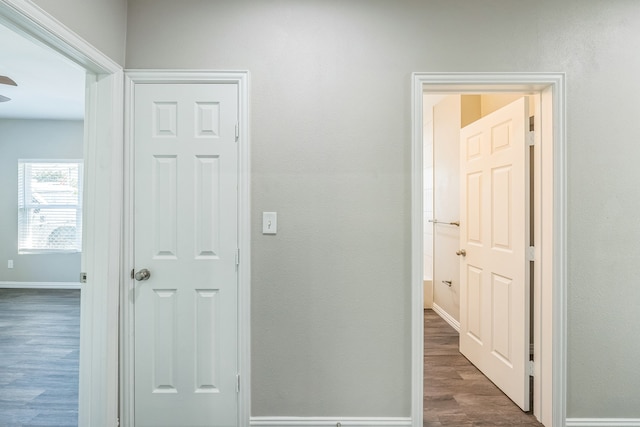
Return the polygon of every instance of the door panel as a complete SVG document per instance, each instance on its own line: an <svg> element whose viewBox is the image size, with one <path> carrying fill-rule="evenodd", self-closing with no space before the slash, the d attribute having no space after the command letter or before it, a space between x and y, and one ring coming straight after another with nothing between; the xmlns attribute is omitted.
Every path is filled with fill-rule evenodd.
<svg viewBox="0 0 640 427"><path fill-rule="evenodd" d="M529 360L529 262L526 258L526 249L529 245L529 149L526 143L526 133L528 129L528 100L522 98L461 129L461 178L461 206L460 247L466 250L466 256L460 256L461 290L461 316L460 351L525 411L529 409L529 376L526 368Z"/></svg>
<svg viewBox="0 0 640 427"><path fill-rule="evenodd" d="M238 147L235 137L238 120L238 86L231 84L140 84L135 86L134 103L135 189L134 250L136 270L150 269L150 279L135 282L134 320L135 420L136 427L237 426L237 265Z"/></svg>
<svg viewBox="0 0 640 427"><path fill-rule="evenodd" d="M481 345L483 340L482 325L482 313L484 308L482 304L481 295L483 294L482 289L483 285L482 278L482 269L468 265L466 274L460 276L466 278L466 286L468 298L469 300L479 302L476 304L467 304L462 307L466 310L465 327L467 335Z"/></svg>

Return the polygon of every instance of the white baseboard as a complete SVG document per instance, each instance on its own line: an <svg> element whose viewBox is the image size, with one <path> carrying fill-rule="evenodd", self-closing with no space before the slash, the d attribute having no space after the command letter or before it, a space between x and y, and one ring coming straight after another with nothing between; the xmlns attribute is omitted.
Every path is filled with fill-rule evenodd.
<svg viewBox="0 0 640 427"><path fill-rule="evenodd" d="M411 418L397 417L358 418L356 417L251 417L250 424L253 427L325 427L329 426L334 427L338 425L346 427L351 426L365 427L369 426L384 427L404 427L412 425ZM636 419L624 418L567 418L565 427L640 427L640 418Z"/></svg>
<svg viewBox="0 0 640 427"><path fill-rule="evenodd" d="M444 320L458 332L460 331L460 323L450 315L438 305L434 302L432 308L434 312L435 312Z"/></svg>
<svg viewBox="0 0 640 427"><path fill-rule="evenodd" d="M354 417L276 417L271 416L267 417L251 417L249 425L258 427L267 426L292 427L319 427L330 426L334 427L339 426L345 427L350 426L357 426L366 427L370 426L389 427L404 427L412 425L411 418L407 417L368 417L364 418Z"/></svg>
<svg viewBox="0 0 640 427"><path fill-rule="evenodd" d="M640 418L567 418L565 426L568 427L640 427Z"/></svg>
<svg viewBox="0 0 640 427"><path fill-rule="evenodd" d="M82 285L78 282L22 282L0 281L0 288L28 289L80 289Z"/></svg>

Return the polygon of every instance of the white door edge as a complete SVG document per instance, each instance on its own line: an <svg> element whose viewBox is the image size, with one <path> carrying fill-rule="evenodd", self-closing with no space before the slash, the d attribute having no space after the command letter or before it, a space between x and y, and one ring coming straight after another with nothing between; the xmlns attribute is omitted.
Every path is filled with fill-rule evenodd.
<svg viewBox="0 0 640 427"><path fill-rule="evenodd" d="M122 183L122 124L123 92L122 67L28 0L0 0L0 21L16 31L35 39L65 56L85 69L87 73L87 88L85 114L85 168L90 191L84 202L85 227L84 244L82 260L83 270L89 274L87 284L82 286L81 311L79 425L116 425L118 414L118 356L117 352L118 332L118 286L111 286L119 281L121 240L120 232L109 233L109 230L121 230ZM111 160L112 169L102 169L97 167L98 157ZM101 75L98 83L95 75Z"/></svg>
<svg viewBox="0 0 640 427"><path fill-rule="evenodd" d="M423 92L437 93L520 92L541 93L544 120L541 124L542 135L553 139L553 150L542 151L542 164L547 165L553 164L553 177L542 180L542 191L553 203L546 211L536 213L542 217L540 270L542 276L551 278L549 288L543 290L537 312L552 313L551 320L536 319L540 343L536 345L537 352L541 347L552 351L535 355L538 360L540 387L536 394L541 405L539 409L543 423L548 427L563 427L566 419L566 291L567 287L566 268L566 146L565 73L412 73L412 203L411 284L412 288L411 307L412 338L411 413L414 427L422 426L423 408L423 289L422 281L423 261L423 188L422 142L423 122ZM544 117L544 110L552 108L552 116ZM540 399L541 395L548 398Z"/></svg>
<svg viewBox="0 0 640 427"><path fill-rule="evenodd" d="M134 88L136 84L153 83L236 83L239 90L239 109L238 113L240 133L238 141L239 146L238 215L238 236L240 259L238 270L238 362L240 378L240 388L238 398L238 426L249 427L251 402L250 395L251 386L250 377L250 283L250 161L249 110L249 75L248 71L180 70L125 70L125 115L124 220L123 263L121 301L121 322L120 359L122 363L120 374L120 426L129 427L134 425L133 360L133 303L127 296L131 283L130 272L133 265L133 213L132 209L133 169L133 139L132 112Z"/></svg>

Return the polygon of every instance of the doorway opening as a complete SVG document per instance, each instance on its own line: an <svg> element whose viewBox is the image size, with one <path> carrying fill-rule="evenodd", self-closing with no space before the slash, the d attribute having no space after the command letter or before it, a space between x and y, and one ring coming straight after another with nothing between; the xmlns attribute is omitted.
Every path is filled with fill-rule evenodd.
<svg viewBox="0 0 640 427"><path fill-rule="evenodd" d="M6 380L1 383L0 424L7 425L55 422L61 425L78 425L80 321L82 237L85 87L85 70L49 47L33 41L16 31L0 23L1 54L5 60L0 66L2 102L0 106L0 180L3 184L0 190L0 253L7 266L0 270L0 302L3 327L0 351L3 355L3 374Z"/></svg>
<svg viewBox="0 0 640 427"><path fill-rule="evenodd" d="M566 283L564 274L566 262L564 256L565 229L564 208L565 204L564 187L564 76L560 74L521 74L515 73L493 74L462 74L416 73L413 77L413 160L412 223L413 227L412 266L413 288L412 306L414 347L413 356L413 418L417 425L422 425L422 409L428 414L429 408L423 408L423 316L425 304L434 304L433 289L442 282L455 282L437 277L437 271L431 278L424 275L430 271L427 264L432 256L437 256L437 250L431 254L423 249L435 232L429 233L429 224L435 231L435 226L427 221L426 214L450 235L455 244L458 218L440 217L434 214L434 206L422 202L432 194L423 187L431 181L425 178L425 154L423 144L425 132L431 132L425 114L429 107L424 94L430 95L435 102L455 94L459 97L476 97L481 94L491 94L493 98L506 98L508 93L528 94L539 100L533 107L536 125L536 139L532 153L533 178L531 212L535 258L532 265L533 313L532 331L534 358L533 364L534 382L533 393L534 399L533 413L546 427L563 425L565 404L564 389L565 379L564 368L566 337L564 320L566 312L564 298ZM438 305L437 289L435 297L439 314L451 325L456 326L456 299L452 290L447 300ZM455 288L445 283L447 289ZM441 306L450 304L448 309Z"/></svg>
<svg viewBox="0 0 640 427"><path fill-rule="evenodd" d="M76 283L87 281L81 284L78 397L78 425L117 424L117 384L118 362L117 334L118 286L112 286L119 281L120 235L122 197L122 68L32 3L24 0L0 0L0 23L20 35L56 52L80 69L84 76L84 123L82 131L84 168L82 208L82 255L80 263L81 275L77 276ZM61 244L63 232L71 231L71 228L61 228L53 237L52 244ZM67 240L76 242L80 239L77 232Z"/></svg>
<svg viewBox="0 0 640 427"><path fill-rule="evenodd" d="M530 306L534 301L535 263L526 259L526 248L535 246L536 216L529 212L536 206L531 199L535 191L535 144L528 146L527 137L534 137L535 114L540 96L522 93L425 95L423 105L424 116L425 190L425 276L429 269L427 263L430 254L433 260L432 280L427 283L425 294L433 294L431 305L425 305L425 376L432 379L425 384L425 422L458 423L466 419L471 421L538 425L533 414L533 387L535 377L529 375L529 364L533 360L533 311ZM432 315L438 314L450 327ZM434 250L429 251L429 239Z"/></svg>

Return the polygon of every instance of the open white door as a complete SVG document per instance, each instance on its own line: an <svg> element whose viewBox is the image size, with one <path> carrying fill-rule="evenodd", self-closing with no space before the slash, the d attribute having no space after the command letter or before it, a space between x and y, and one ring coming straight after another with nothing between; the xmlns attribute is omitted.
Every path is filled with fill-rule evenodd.
<svg viewBox="0 0 640 427"><path fill-rule="evenodd" d="M529 410L529 376L528 372L530 325L529 262L527 255L529 244L529 150L527 139L529 118L527 97L524 97L461 129L460 142L460 171L461 199L460 248L467 253L460 256L461 303L460 308L460 351L523 410Z"/></svg>
<svg viewBox="0 0 640 427"><path fill-rule="evenodd" d="M238 145L236 138L238 119L238 86L233 84L163 84L136 84L134 95L134 109L135 183L134 250L136 277L134 296L135 327L134 362L134 406L136 427L219 426L236 426L238 422L238 303Z"/></svg>

